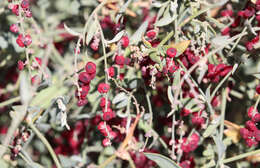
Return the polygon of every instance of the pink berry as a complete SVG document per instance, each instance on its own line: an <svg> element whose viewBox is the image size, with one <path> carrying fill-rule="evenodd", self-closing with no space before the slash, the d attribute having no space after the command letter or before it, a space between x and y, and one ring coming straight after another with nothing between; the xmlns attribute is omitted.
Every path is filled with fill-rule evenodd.
<svg viewBox="0 0 260 168"><path fill-rule="evenodd" d="M88 102L86 99L79 99L77 103L77 106L80 106L78 107L86 105Z"/></svg>
<svg viewBox="0 0 260 168"><path fill-rule="evenodd" d="M91 48L95 51L97 51L99 46L99 43L92 42L90 45Z"/></svg>
<svg viewBox="0 0 260 168"><path fill-rule="evenodd" d="M253 110L254 110L254 106L252 106L248 109L247 113L249 118L252 119L254 115ZM256 111L257 113L257 108Z"/></svg>
<svg viewBox="0 0 260 168"><path fill-rule="evenodd" d="M12 13L16 15L17 16L19 16L19 5L17 4L15 5L13 5L12 8Z"/></svg>
<svg viewBox="0 0 260 168"><path fill-rule="evenodd" d="M19 32L19 28L17 24L12 24L10 27L10 31L14 33L15 33Z"/></svg>
<svg viewBox="0 0 260 168"><path fill-rule="evenodd" d="M254 134L255 139L258 141L260 141L260 130L255 130L253 134Z"/></svg>
<svg viewBox="0 0 260 168"><path fill-rule="evenodd" d="M98 86L98 92L102 94L103 93L107 93L108 92L110 88L109 84L104 83L100 83Z"/></svg>
<svg viewBox="0 0 260 168"><path fill-rule="evenodd" d="M129 39L128 36L123 36L121 40L121 43L124 48L128 47L129 43Z"/></svg>
<svg viewBox="0 0 260 168"><path fill-rule="evenodd" d="M223 36L228 35L229 35L230 29L231 28L228 27L224 28L221 32L221 33Z"/></svg>
<svg viewBox="0 0 260 168"><path fill-rule="evenodd" d="M25 35L24 41L24 45L27 46L29 46L32 42L31 36L29 35Z"/></svg>
<svg viewBox="0 0 260 168"><path fill-rule="evenodd" d="M115 58L115 63L118 65L123 66L125 62L125 57L121 55L117 55Z"/></svg>
<svg viewBox="0 0 260 168"><path fill-rule="evenodd" d="M18 68L20 71L24 69L24 64L20 59L18 62Z"/></svg>
<svg viewBox="0 0 260 168"><path fill-rule="evenodd" d="M27 0L23 0L21 3L21 7L25 9L29 7L29 1Z"/></svg>
<svg viewBox="0 0 260 168"><path fill-rule="evenodd" d="M30 9L29 8L24 11L25 12L25 16L28 18L32 17L32 13Z"/></svg>
<svg viewBox="0 0 260 168"><path fill-rule="evenodd" d="M16 42L19 46L23 48L25 45L24 44L23 35L21 34L17 37Z"/></svg>
<svg viewBox="0 0 260 168"><path fill-rule="evenodd" d="M81 88L81 90L79 94L77 90L76 93L76 97L77 97L80 99L85 99L90 89L90 86L88 85L83 85ZM80 97L77 96L79 96L80 93Z"/></svg>
<svg viewBox="0 0 260 168"><path fill-rule="evenodd" d="M109 69L108 67L108 73L109 77L114 77L115 73L115 68L114 67L110 67Z"/></svg>
<svg viewBox="0 0 260 168"><path fill-rule="evenodd" d="M257 129L257 128L254 122L250 120L246 122L246 128L251 131L256 131Z"/></svg>
<svg viewBox="0 0 260 168"><path fill-rule="evenodd" d="M177 52L178 51L174 48L170 48L168 49L167 49L166 53L170 58L174 58L176 56Z"/></svg>
<svg viewBox="0 0 260 168"><path fill-rule="evenodd" d="M260 122L260 114L258 113L254 115L252 120L254 121L252 122Z"/></svg>
<svg viewBox="0 0 260 168"><path fill-rule="evenodd" d="M252 134L249 130L245 128L241 128L240 130L240 134L243 139L246 139L252 136Z"/></svg>
<svg viewBox="0 0 260 168"><path fill-rule="evenodd" d="M248 147L257 146L258 144L258 143L255 138L247 138L249 139L245 139L246 143Z"/></svg>
<svg viewBox="0 0 260 168"><path fill-rule="evenodd" d="M187 115L191 114L191 110L186 108L183 108L180 114L182 116L189 116Z"/></svg>
<svg viewBox="0 0 260 168"><path fill-rule="evenodd" d="M114 116L113 112L106 112L104 113L103 114L103 120L107 121L111 120Z"/></svg>
<svg viewBox="0 0 260 168"><path fill-rule="evenodd" d="M107 101L106 100L105 96L104 98L103 96L100 100L100 106L101 108L105 108L106 102L107 102L107 107L110 107L111 103L109 100Z"/></svg>
<svg viewBox="0 0 260 168"><path fill-rule="evenodd" d="M90 74L95 73L96 73L96 64L92 62L88 62L85 67L85 71Z"/></svg>
<svg viewBox="0 0 260 168"><path fill-rule="evenodd" d="M90 75L86 72L81 72L79 75L79 80L85 84L86 84L90 83L91 79Z"/></svg>
<svg viewBox="0 0 260 168"><path fill-rule="evenodd" d="M109 146L111 145L111 142L109 138L104 138L102 142L103 146L106 146L104 147Z"/></svg>
<svg viewBox="0 0 260 168"><path fill-rule="evenodd" d="M109 134L111 139L114 139L117 135L117 133L113 131L109 131L111 132Z"/></svg>
<svg viewBox="0 0 260 168"><path fill-rule="evenodd" d="M157 33L155 30L151 30L147 32L146 35L149 39L154 39L156 37Z"/></svg>

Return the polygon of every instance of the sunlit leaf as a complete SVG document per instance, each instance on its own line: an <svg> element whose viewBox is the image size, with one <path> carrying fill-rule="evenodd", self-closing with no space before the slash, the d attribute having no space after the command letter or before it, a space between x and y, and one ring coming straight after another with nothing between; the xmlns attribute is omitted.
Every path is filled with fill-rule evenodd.
<svg viewBox="0 0 260 168"><path fill-rule="evenodd" d="M190 40L186 40L178 43L171 43L168 48L173 47L171 48L176 48L177 49L177 53L176 57L182 54L188 47L191 41Z"/></svg>

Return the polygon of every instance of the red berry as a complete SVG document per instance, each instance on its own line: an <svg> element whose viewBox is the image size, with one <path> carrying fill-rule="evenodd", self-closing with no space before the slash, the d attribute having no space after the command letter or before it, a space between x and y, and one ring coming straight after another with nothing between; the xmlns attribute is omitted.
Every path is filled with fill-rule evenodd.
<svg viewBox="0 0 260 168"><path fill-rule="evenodd" d="M12 13L16 15L17 16L19 16L19 5L17 4L15 5L13 5L12 8Z"/></svg>
<svg viewBox="0 0 260 168"><path fill-rule="evenodd" d="M225 10L221 11L221 16L223 16L227 17L227 16L231 17L233 15L233 11L231 10Z"/></svg>
<svg viewBox="0 0 260 168"><path fill-rule="evenodd" d="M113 131L110 131L109 134L111 139L114 139L117 135L117 133Z"/></svg>
<svg viewBox="0 0 260 168"><path fill-rule="evenodd" d="M91 79L90 75L86 72L81 72L79 75L79 80L85 84L86 84L90 83Z"/></svg>
<svg viewBox="0 0 260 168"><path fill-rule="evenodd" d="M115 73L115 68L114 67L110 67L109 69L108 67L108 73L109 77L114 77Z"/></svg>
<svg viewBox="0 0 260 168"><path fill-rule="evenodd" d="M32 17L32 13L30 9L29 8L24 11L25 12L25 16L28 18Z"/></svg>
<svg viewBox="0 0 260 168"><path fill-rule="evenodd" d="M118 54L115 58L115 62L116 64L121 66L122 67L124 65L125 61L125 57L121 55L119 56Z"/></svg>
<svg viewBox="0 0 260 168"><path fill-rule="evenodd" d="M128 47L129 43L129 39L128 36L123 36L121 40L121 43L124 48Z"/></svg>
<svg viewBox="0 0 260 168"><path fill-rule="evenodd" d="M251 137L252 135L252 134L248 129L244 128L240 128L240 134L243 139L246 139Z"/></svg>
<svg viewBox="0 0 260 168"><path fill-rule="evenodd" d="M155 30L151 30L147 32L146 35L149 39L154 39L156 37L157 33Z"/></svg>
<svg viewBox="0 0 260 168"><path fill-rule="evenodd" d="M14 33L15 33L19 32L19 28L17 24L12 24L10 27L10 31Z"/></svg>
<svg viewBox="0 0 260 168"><path fill-rule="evenodd" d="M254 106L252 106L248 109L247 113L249 118L252 119L254 115L253 110L254 112ZM257 108L255 113L258 113Z"/></svg>
<svg viewBox="0 0 260 168"><path fill-rule="evenodd" d="M228 35L229 35L230 29L231 28L228 27L224 28L221 32L221 33L223 36Z"/></svg>
<svg viewBox="0 0 260 168"><path fill-rule="evenodd" d="M259 141L260 141L260 130L255 130L253 134L256 140Z"/></svg>
<svg viewBox="0 0 260 168"><path fill-rule="evenodd" d="M251 131L253 131L253 132L257 130L257 128L254 122L250 120L246 122L246 128Z"/></svg>
<svg viewBox="0 0 260 168"><path fill-rule="evenodd" d="M173 73L177 71L179 68L179 66L178 66L174 64L175 65L171 65L168 69L169 73Z"/></svg>
<svg viewBox="0 0 260 168"><path fill-rule="evenodd" d="M248 51L254 50L253 49L253 43L250 41L246 43L246 47Z"/></svg>
<svg viewBox="0 0 260 168"><path fill-rule="evenodd" d="M113 113L112 109L109 107L108 109L107 107L107 111L104 107L102 110L103 113L110 112L108 113Z"/></svg>
<svg viewBox="0 0 260 168"><path fill-rule="evenodd" d="M182 116L188 116L191 112L191 110L186 108L183 108L180 114Z"/></svg>
<svg viewBox="0 0 260 168"><path fill-rule="evenodd" d="M102 120L98 125L98 130L100 131L106 129L106 126L104 122Z"/></svg>
<svg viewBox="0 0 260 168"><path fill-rule="evenodd" d="M174 58L176 56L177 52L178 51L174 48L170 48L168 49L167 49L166 53L170 58Z"/></svg>
<svg viewBox="0 0 260 168"><path fill-rule="evenodd" d="M111 145L111 142L109 138L104 138L102 142L103 146L106 146L104 147Z"/></svg>
<svg viewBox="0 0 260 168"><path fill-rule="evenodd" d="M107 101L106 100L105 96L104 98L103 96L100 100L100 107L103 108L105 107L106 103L107 102L107 107L110 107L111 103L109 100Z"/></svg>
<svg viewBox="0 0 260 168"><path fill-rule="evenodd" d="M20 71L24 69L24 64L20 59L18 62L18 68Z"/></svg>
<svg viewBox="0 0 260 168"><path fill-rule="evenodd" d="M91 48L95 51L97 51L99 46L99 43L92 42L90 45Z"/></svg>
<svg viewBox="0 0 260 168"><path fill-rule="evenodd" d="M95 73L96 73L96 64L92 62L88 62L85 67L86 72L90 74Z"/></svg>
<svg viewBox="0 0 260 168"><path fill-rule="evenodd" d="M255 122L260 122L260 114L258 113L254 115L252 120Z"/></svg>
<svg viewBox="0 0 260 168"><path fill-rule="evenodd" d="M88 102L86 99L79 99L77 103L77 106L80 106L78 107L86 105Z"/></svg>
<svg viewBox="0 0 260 168"><path fill-rule="evenodd" d="M32 42L31 36L29 35L25 35L24 41L24 45L27 46L29 46Z"/></svg>
<svg viewBox="0 0 260 168"><path fill-rule="evenodd" d="M260 84L256 86L256 91L259 95L260 94Z"/></svg>
<svg viewBox="0 0 260 168"><path fill-rule="evenodd" d="M29 7L29 1L27 0L23 0L21 3L21 7L25 9Z"/></svg>
<svg viewBox="0 0 260 168"><path fill-rule="evenodd" d="M104 83L100 83L98 86L98 92L102 94L103 93L107 93L108 92L110 88L109 84Z"/></svg>
<svg viewBox="0 0 260 168"><path fill-rule="evenodd" d="M103 120L107 121L111 120L114 116L113 112L106 112L104 113L103 114Z"/></svg>
<svg viewBox="0 0 260 168"><path fill-rule="evenodd" d="M196 125L196 126L200 127L205 123L205 119L203 117L197 116L193 116L192 119L192 124Z"/></svg>
<svg viewBox="0 0 260 168"><path fill-rule="evenodd" d="M81 90L79 94L77 90L76 92L76 97L80 99L85 99L90 89L89 85L83 85L82 87L81 85ZM80 93L80 97L78 97L79 95Z"/></svg>
<svg viewBox="0 0 260 168"><path fill-rule="evenodd" d="M246 143L248 147L250 147L258 145L258 143L255 138L248 138L247 140L246 138Z"/></svg>
<svg viewBox="0 0 260 168"><path fill-rule="evenodd" d="M23 35L21 34L17 37L16 42L20 47L24 47L25 46L23 40L24 42L23 37Z"/></svg>

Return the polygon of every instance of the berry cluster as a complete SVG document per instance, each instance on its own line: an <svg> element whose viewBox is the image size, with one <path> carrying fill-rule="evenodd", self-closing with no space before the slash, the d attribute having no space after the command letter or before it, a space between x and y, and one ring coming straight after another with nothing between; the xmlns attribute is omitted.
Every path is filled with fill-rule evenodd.
<svg viewBox="0 0 260 168"><path fill-rule="evenodd" d="M197 133L193 133L189 138L189 139L186 137L185 137L182 139L183 141L181 145L181 148L184 153L188 153L194 151L198 146L198 145L200 138L198 134Z"/></svg>
<svg viewBox="0 0 260 168"><path fill-rule="evenodd" d="M257 123L260 122L260 114L256 109L255 111L253 106L249 108L247 113L250 120L246 122L245 128L241 128L240 130L240 134L243 139L244 139L248 147L259 145L258 144L260 140L260 131L257 127Z"/></svg>
<svg viewBox="0 0 260 168"><path fill-rule="evenodd" d="M11 152L11 158L13 161L21 150L22 149L22 145L27 141L30 135L30 131L29 131L24 127L20 128L22 129L17 130L17 132L15 134L15 138L13 139Z"/></svg>
<svg viewBox="0 0 260 168"><path fill-rule="evenodd" d="M96 74L96 64L92 62L88 62L85 66L85 71L80 73L78 83L80 88L77 90L76 91L76 97L78 100L77 105L79 106L83 106L87 104L88 102L86 98L90 89L90 82L95 78Z"/></svg>
<svg viewBox="0 0 260 168"><path fill-rule="evenodd" d="M13 14L16 14L14 15L19 16L20 12L19 10L20 6L22 8L21 13L24 16L28 18L32 17L32 13L29 7L30 7L29 0L22 0L21 4L14 4L10 3L9 5L9 9L11 9Z"/></svg>
<svg viewBox="0 0 260 168"><path fill-rule="evenodd" d="M208 64L208 71L207 78L213 82L217 82L221 79L220 78L225 76L232 70L232 66L230 66L223 64L213 65L215 64Z"/></svg>
<svg viewBox="0 0 260 168"><path fill-rule="evenodd" d="M98 129L102 134L102 135L106 137L106 138L103 139L102 143L104 146L108 146L111 145L111 140L115 138L117 135L117 133L113 131L111 127L105 122L101 121L98 125Z"/></svg>
<svg viewBox="0 0 260 168"><path fill-rule="evenodd" d="M31 11L29 7L29 0L24 0L20 3L22 4L10 4L9 7L15 15L19 16L20 12L19 10L20 6L22 8L21 12L22 16L28 17L28 18L32 17L32 15ZM21 48L29 46L32 42L32 39L30 35L28 34L19 34L16 40L16 42ZM10 31L14 33L18 33L19 32L19 28L18 24L12 24L10 27Z"/></svg>

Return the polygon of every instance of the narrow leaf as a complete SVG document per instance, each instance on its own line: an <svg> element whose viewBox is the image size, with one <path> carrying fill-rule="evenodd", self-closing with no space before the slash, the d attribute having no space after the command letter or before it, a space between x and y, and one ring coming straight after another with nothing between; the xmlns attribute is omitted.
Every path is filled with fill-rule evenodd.
<svg viewBox="0 0 260 168"><path fill-rule="evenodd" d="M70 28L64 23L64 27L67 32L72 35L76 36L80 36L80 33L79 33L75 31Z"/></svg>
<svg viewBox="0 0 260 168"><path fill-rule="evenodd" d="M29 80L27 74L24 72L23 71L20 75L21 79L20 86L20 92L21 100L23 104L28 104L32 97L31 86L29 82L28 82Z"/></svg>
<svg viewBox="0 0 260 168"><path fill-rule="evenodd" d="M86 44L88 45L94 36L97 30L98 26L95 20L91 20L93 21L90 21L90 25L88 29L87 28L87 33Z"/></svg>
<svg viewBox="0 0 260 168"><path fill-rule="evenodd" d="M132 36L130 39L130 44L136 44L141 41L143 35L146 31L148 26L148 20L146 20L146 21L142 23L142 24Z"/></svg>
<svg viewBox="0 0 260 168"><path fill-rule="evenodd" d="M107 45L108 44L114 43L120 40L125 33L125 30L120 31L117 35L116 33L116 36L111 40L107 41Z"/></svg>
<svg viewBox="0 0 260 168"><path fill-rule="evenodd" d="M127 101L128 97L124 92L120 92L120 93L116 95L112 101L113 105L114 104L118 103L126 99Z"/></svg>
<svg viewBox="0 0 260 168"><path fill-rule="evenodd" d="M145 153L143 154L151 160L157 163L160 167L161 168L182 168L179 165L170 159L160 154L150 153Z"/></svg>

